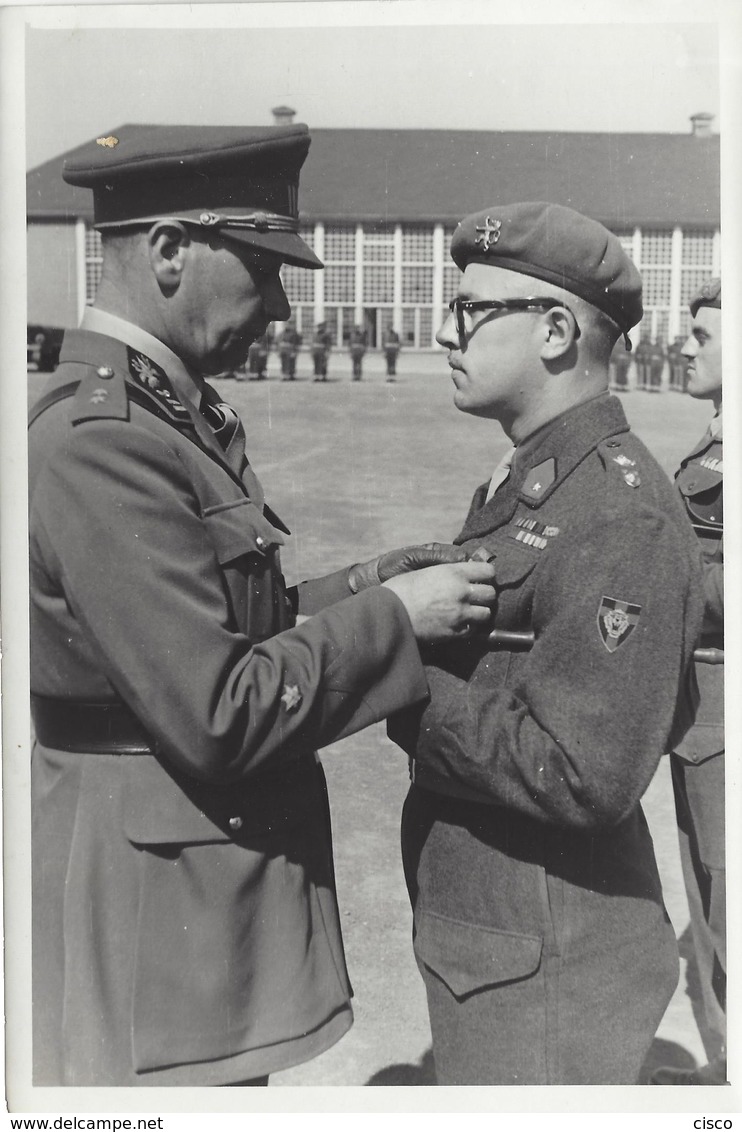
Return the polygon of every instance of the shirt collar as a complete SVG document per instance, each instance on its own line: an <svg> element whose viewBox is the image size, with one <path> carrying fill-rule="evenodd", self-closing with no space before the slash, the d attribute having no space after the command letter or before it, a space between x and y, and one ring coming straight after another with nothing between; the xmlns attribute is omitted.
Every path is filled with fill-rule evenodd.
<svg viewBox="0 0 742 1132"><path fill-rule="evenodd" d="M722 410L721 407L710 422L708 431L711 437L715 439L722 440L723 436L722 415Z"/></svg>
<svg viewBox="0 0 742 1132"><path fill-rule="evenodd" d="M118 340L147 356L167 373L180 400L189 403L199 409L204 383L194 376L172 350L158 339L141 328L130 322L97 307L85 307L80 327L83 330L101 334Z"/></svg>

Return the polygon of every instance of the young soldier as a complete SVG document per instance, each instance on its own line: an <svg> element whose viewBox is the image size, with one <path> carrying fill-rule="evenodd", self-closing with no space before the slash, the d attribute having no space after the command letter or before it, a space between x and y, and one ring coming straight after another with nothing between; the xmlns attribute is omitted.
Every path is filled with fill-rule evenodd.
<svg viewBox="0 0 742 1132"><path fill-rule="evenodd" d="M641 278L615 236L594 221L556 204L526 203L492 207L460 222L450 248L463 277L437 341L448 349L457 409L499 422L514 445L510 465L477 491L457 543L474 556L493 561L498 595L492 639L437 647L426 666L431 693L428 705L400 713L389 732L411 756L412 782L403 817L403 853L414 914L414 947L428 996L435 1062L439 1084L633 1084L678 980L677 945L663 903L650 835L639 803L665 750L677 743L688 725L687 675L702 614L699 555L682 506L662 470L629 428L619 401L607 393L609 360L615 341L642 319Z"/></svg>

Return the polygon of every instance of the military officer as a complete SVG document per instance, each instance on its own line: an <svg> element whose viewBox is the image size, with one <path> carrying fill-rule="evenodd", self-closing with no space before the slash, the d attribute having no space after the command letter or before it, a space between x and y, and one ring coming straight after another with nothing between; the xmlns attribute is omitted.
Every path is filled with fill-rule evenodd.
<svg viewBox="0 0 742 1132"><path fill-rule="evenodd" d="M634 1082L678 979L677 942L665 911L653 848L640 803L663 752L678 741L689 723L686 680L702 613L699 555L682 507L660 467L630 430L619 401L607 392L611 348L642 318L641 278L616 237L596 222L558 205L535 202L491 207L460 222L452 239L451 256L464 275L437 340L449 351L454 403L462 412L499 421L514 447L476 494L457 542L473 556L493 561L498 598L491 638L431 648L427 666L431 700L394 717L389 733L411 756L412 783L403 814L403 854L414 915L414 946L428 1001L439 1084L617 1084Z"/></svg>
<svg viewBox="0 0 742 1132"><path fill-rule="evenodd" d="M670 755L682 864L707 1031L707 1044L712 1054L710 1063L692 1071L661 1067L652 1077L653 1084L726 1084L726 936L725 863L725 789L723 701L724 670L723 659L724 606L723 583L723 462L722 427L721 283L719 278L708 281L689 305L693 319L691 332L681 351L687 363L687 391L692 397L710 401L716 412L703 438L682 462L675 482L700 544L704 566L705 615L696 672L700 698L695 724Z"/></svg>
<svg viewBox="0 0 742 1132"><path fill-rule="evenodd" d="M309 1059L337 1041L351 1024L350 993L338 923L324 778L314 750L427 695L417 642L468 631L489 614L491 566L462 562L405 574L419 566L465 556L458 548L411 548L289 590L280 571L279 550L289 531L270 507L247 459L243 424L203 377L243 366L250 342L290 314L279 276L280 265L322 266L298 234L298 180L310 140L305 125L271 128L132 127L75 151L64 167L68 183L91 188L104 250L100 288L78 331L66 334L59 368L32 414L30 430L31 682L36 741L33 752L34 1082L38 1085L209 1085L265 1083L268 1073ZM296 612L315 615L296 625Z"/></svg>

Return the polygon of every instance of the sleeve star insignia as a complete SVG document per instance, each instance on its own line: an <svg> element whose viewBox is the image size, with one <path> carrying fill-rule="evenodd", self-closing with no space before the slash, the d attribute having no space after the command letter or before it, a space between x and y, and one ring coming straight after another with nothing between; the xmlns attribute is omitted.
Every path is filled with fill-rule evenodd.
<svg viewBox="0 0 742 1132"><path fill-rule="evenodd" d="M283 693L280 697L288 713L295 710L300 706L302 700L302 696L297 685L285 685Z"/></svg>

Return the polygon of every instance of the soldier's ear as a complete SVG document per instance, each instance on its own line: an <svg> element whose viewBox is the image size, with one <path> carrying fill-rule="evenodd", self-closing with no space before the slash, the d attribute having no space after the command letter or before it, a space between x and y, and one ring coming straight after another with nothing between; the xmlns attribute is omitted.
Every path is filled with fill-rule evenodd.
<svg viewBox="0 0 742 1132"><path fill-rule="evenodd" d="M166 219L157 221L147 233L147 242L150 265L160 287L165 294L172 294L179 286L185 266L187 254L191 241L187 228L180 221Z"/></svg>
<svg viewBox="0 0 742 1132"><path fill-rule="evenodd" d="M576 320L574 315L567 307L555 306L544 313L540 321L540 329L543 336L541 347L541 357L545 360L552 361L562 357L570 350L579 336Z"/></svg>

